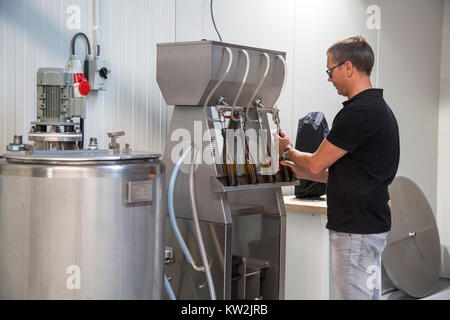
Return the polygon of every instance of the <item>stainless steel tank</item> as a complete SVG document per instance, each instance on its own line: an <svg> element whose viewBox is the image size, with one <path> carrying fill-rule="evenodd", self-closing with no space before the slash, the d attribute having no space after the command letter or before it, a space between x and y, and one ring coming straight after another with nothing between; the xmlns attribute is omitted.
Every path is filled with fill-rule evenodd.
<svg viewBox="0 0 450 320"><path fill-rule="evenodd" d="M116 154L106 151L40 151L30 155L23 152L6 152L0 160L0 299L161 299L163 290L164 216L161 210L161 188L164 170L158 154Z"/></svg>

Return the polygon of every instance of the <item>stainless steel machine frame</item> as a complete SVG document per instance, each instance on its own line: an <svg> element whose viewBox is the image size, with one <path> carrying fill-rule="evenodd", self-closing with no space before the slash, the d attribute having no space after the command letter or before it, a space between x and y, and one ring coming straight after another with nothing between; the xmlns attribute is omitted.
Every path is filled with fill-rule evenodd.
<svg viewBox="0 0 450 320"><path fill-rule="evenodd" d="M216 163L209 164L203 161L196 168L194 176L196 201L201 230L215 288L217 299L283 299L285 282L285 259L286 217L281 186L295 184L295 182L263 183L228 186L219 181ZM272 107L280 94L283 81L283 66L276 56L285 57L285 53L212 41L158 44L158 59L157 80L167 104L175 104L164 155L168 176L173 172L175 164L172 159L172 151L180 142L174 131L182 129L193 137L199 133L194 130L194 122L200 123L203 129L210 129L203 138L201 151L215 144L220 137L220 132L214 129L214 123L208 119L201 105L205 103L208 95L216 84L226 68L227 62L224 47L228 47L233 53L234 58L229 72L217 91L210 97L212 107L223 96L230 102L234 100L241 83L245 67L241 49L246 50L250 57L250 70L237 105L246 107L264 71L264 52L268 55L272 67L268 70L267 79L262 85L257 96L268 107ZM210 299L205 273L194 270L186 260L178 244L167 217L166 228L166 246L172 248L173 256L167 260L165 270L177 299ZM195 234L188 189L188 165L184 164L176 182L174 194L176 219L182 234L195 260L200 262L199 246ZM265 128L269 128L267 112L261 115ZM251 108L249 115L254 119L258 118L256 108ZM257 123L246 122L245 128L259 128Z"/></svg>

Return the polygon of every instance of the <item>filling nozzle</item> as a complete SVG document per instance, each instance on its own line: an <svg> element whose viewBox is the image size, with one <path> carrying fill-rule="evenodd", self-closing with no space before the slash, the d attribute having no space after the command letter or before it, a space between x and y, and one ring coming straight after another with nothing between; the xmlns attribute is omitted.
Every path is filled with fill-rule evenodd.
<svg viewBox="0 0 450 320"><path fill-rule="evenodd" d="M222 128L225 128L225 116L224 114L230 106L229 105L226 98L222 96L220 96L215 107L215 108L219 115L219 121L221 122L222 126Z"/></svg>
<svg viewBox="0 0 450 320"><path fill-rule="evenodd" d="M269 108L263 105L262 101L259 97L255 99L255 104L258 114L258 120L262 121L261 120L261 114L264 113L269 113L272 115L272 119L276 126L277 127L277 131L280 132L281 128L280 127L279 108Z"/></svg>
<svg viewBox="0 0 450 320"><path fill-rule="evenodd" d="M262 113L260 112L257 113L258 118L258 122L261 130L262 129L264 128L264 127L262 115Z"/></svg>
<svg viewBox="0 0 450 320"><path fill-rule="evenodd" d="M277 128L277 132L280 133L281 127L280 129L280 124L279 111L277 108L276 111L272 113L273 119L274 122Z"/></svg>
<svg viewBox="0 0 450 320"><path fill-rule="evenodd" d="M225 97L221 96L218 100L218 106L216 106L216 109L219 109L221 105L222 106L229 106Z"/></svg>
<svg viewBox="0 0 450 320"><path fill-rule="evenodd" d="M246 123L245 112L242 111L242 110L237 112L238 116L238 118L240 125L240 130L241 128L244 132L245 131Z"/></svg>
<svg viewBox="0 0 450 320"><path fill-rule="evenodd" d="M262 101L260 98L256 98L254 101L254 107L256 110L258 119L250 119L250 117L248 117L248 109L247 107L246 114L246 121L250 122L251 123L260 123L261 126L261 113L265 107L262 105ZM262 106L263 108L260 107ZM262 126L261 127L262 129Z"/></svg>
<svg viewBox="0 0 450 320"><path fill-rule="evenodd" d="M260 98L256 98L254 102L258 117L258 121L256 122L259 122L261 128L263 128L262 112L263 113L273 113L273 109L267 107L263 105L262 101Z"/></svg>
<svg viewBox="0 0 450 320"><path fill-rule="evenodd" d="M262 100L260 98L256 98L254 102L256 107L258 108L256 109L260 108L265 109L267 108L262 104Z"/></svg>
<svg viewBox="0 0 450 320"><path fill-rule="evenodd" d="M222 127L222 131L223 131L227 129L225 120L224 111L223 111L219 109L218 111L219 121L220 122Z"/></svg>
<svg viewBox="0 0 450 320"><path fill-rule="evenodd" d="M273 114L274 109L266 107L262 102L263 101L259 98L256 98L254 102L256 109L259 113L263 113L261 112L267 113L271 113Z"/></svg>

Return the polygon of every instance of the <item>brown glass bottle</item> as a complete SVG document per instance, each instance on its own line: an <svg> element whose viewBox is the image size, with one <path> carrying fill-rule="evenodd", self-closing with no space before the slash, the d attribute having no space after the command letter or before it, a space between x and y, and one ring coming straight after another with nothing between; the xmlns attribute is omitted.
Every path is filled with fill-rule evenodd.
<svg viewBox="0 0 450 320"><path fill-rule="evenodd" d="M250 159L250 155L247 137L246 138L245 128L243 122L242 123L243 119L242 115L240 119L241 121L241 128L243 136L244 154L244 168L248 183L249 184L256 184L258 183L257 176L257 172L255 163L251 163Z"/></svg>
<svg viewBox="0 0 450 320"><path fill-rule="evenodd" d="M290 167L286 166L285 166L280 163L280 171L283 183L284 182L288 182L293 181L294 175L293 177L293 173ZM280 154L280 161L283 160ZM279 136L281 136L280 131L278 131Z"/></svg>
<svg viewBox="0 0 450 320"><path fill-rule="evenodd" d="M248 179L248 183L251 184L257 184L258 182L257 178L256 167L254 163L250 163L249 153L248 148L248 146L245 138L245 161L244 166L246 174Z"/></svg>
<svg viewBox="0 0 450 320"><path fill-rule="evenodd" d="M222 131L223 141L223 163L229 187L230 186L234 186L238 185L236 175L236 163L235 163L232 151L227 148L227 142L226 135L227 129L223 127ZM231 157L228 156L231 155ZM227 159L230 158L230 160Z"/></svg>

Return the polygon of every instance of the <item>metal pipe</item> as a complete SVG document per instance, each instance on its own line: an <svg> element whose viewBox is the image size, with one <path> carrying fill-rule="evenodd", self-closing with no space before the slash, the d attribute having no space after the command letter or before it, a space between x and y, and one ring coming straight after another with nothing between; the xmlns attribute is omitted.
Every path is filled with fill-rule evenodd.
<svg viewBox="0 0 450 320"><path fill-rule="evenodd" d="M218 105L214 107L216 108L216 110L224 112L230 111L234 110L234 112L238 112L245 111L245 107L234 106L234 107L227 105Z"/></svg>
<svg viewBox="0 0 450 320"><path fill-rule="evenodd" d="M93 47L95 51L96 49L95 56L95 57L99 56L100 52L98 44L98 39L99 29L98 25L99 21L99 0L93 0L92 3L92 7L93 11L92 16L93 21L92 22L93 27L92 31L93 37Z"/></svg>
<svg viewBox="0 0 450 320"><path fill-rule="evenodd" d="M80 118L80 130L82 135L81 137L81 141L79 143L79 149L82 150L83 150L84 146L84 130L85 132L84 123L84 119L82 118Z"/></svg>

